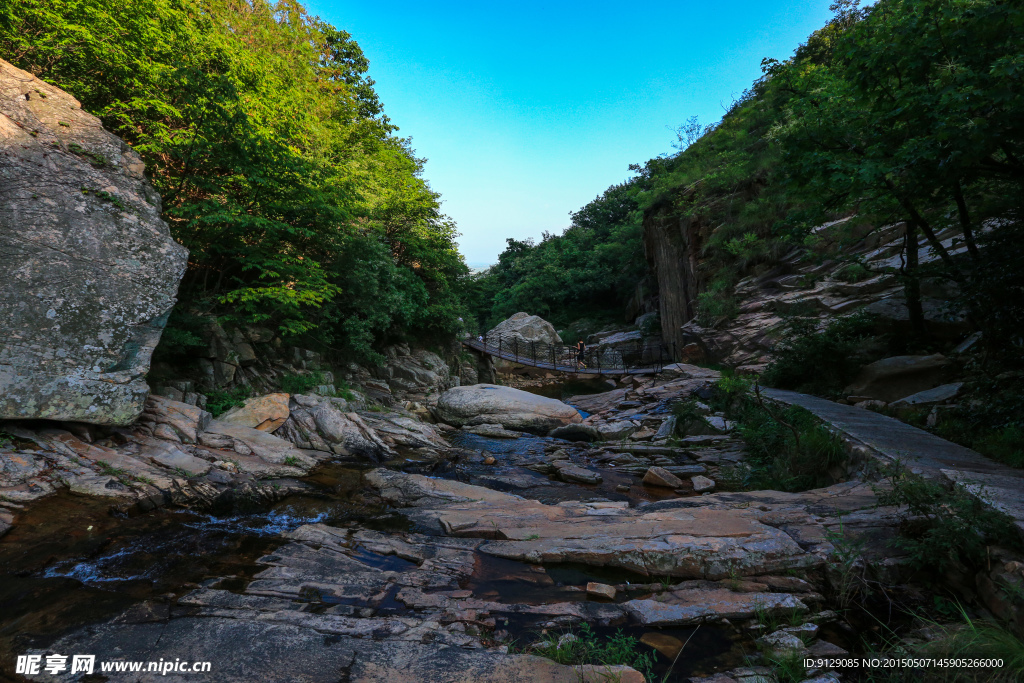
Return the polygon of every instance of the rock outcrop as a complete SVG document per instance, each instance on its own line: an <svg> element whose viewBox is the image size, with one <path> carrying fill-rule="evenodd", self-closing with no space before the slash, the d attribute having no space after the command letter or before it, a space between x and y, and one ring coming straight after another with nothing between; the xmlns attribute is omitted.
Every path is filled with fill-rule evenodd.
<svg viewBox="0 0 1024 683"><path fill-rule="evenodd" d="M873 399L888 402L894 401L940 385L945 377L945 370L950 361L939 353L927 356L896 356L882 359L863 367L851 385L845 389L845 393L864 400Z"/></svg>
<svg viewBox="0 0 1024 683"><path fill-rule="evenodd" d="M581 422L582 418L575 408L555 399L547 398L509 387L486 384L452 388L440 396L435 411L439 420L455 426L482 424L499 424L508 429L537 433L545 435L553 429L566 425Z"/></svg>
<svg viewBox="0 0 1024 683"><path fill-rule="evenodd" d="M909 332L910 323L899 273L904 227L902 223L871 230L850 217L815 229L815 236L824 243L835 243L845 258L821 262L800 248L782 256L769 271L743 278L733 289L734 314L716 318L701 314L696 302L703 288L698 259L709 230L697 224L699 219L656 211L645 218L645 249L659 285L658 299L665 343L674 344L677 356L684 361L707 360L755 373L763 370L783 333L786 315L799 314L824 320L862 310L875 316L880 329L897 333ZM969 329L963 314L952 305L957 293L934 279L922 280L922 306L927 333L938 338L954 339L964 335ZM967 249L955 227L937 235L949 253L958 255ZM935 262L939 257L923 237L919 244L921 264ZM863 268L851 270L850 257L858 260Z"/></svg>
<svg viewBox="0 0 1024 683"><path fill-rule="evenodd" d="M6 276L0 303L0 418L40 418L114 425L129 424L142 412L149 388L144 379L186 266L187 251L172 239L162 219L160 197L145 178L141 158L123 142L110 133L71 96L0 59L0 256Z"/></svg>
<svg viewBox="0 0 1024 683"><path fill-rule="evenodd" d="M535 342L556 345L561 344L562 340L551 323L538 316L522 312L518 312L489 331L488 336L496 339L500 337L509 341L516 339L522 342Z"/></svg>

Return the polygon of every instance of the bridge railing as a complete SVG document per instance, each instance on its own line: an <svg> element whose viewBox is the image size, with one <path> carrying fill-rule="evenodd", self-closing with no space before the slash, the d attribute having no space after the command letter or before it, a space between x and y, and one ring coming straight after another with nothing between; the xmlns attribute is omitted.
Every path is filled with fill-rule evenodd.
<svg viewBox="0 0 1024 683"><path fill-rule="evenodd" d="M594 374L623 374L640 370L658 372L667 364L674 362L672 350L658 339L649 339L612 345L599 345L588 347L581 357L576 347L559 344L526 341L521 338L498 335L482 335L484 336L465 340L468 345L485 353L521 364L567 372Z"/></svg>

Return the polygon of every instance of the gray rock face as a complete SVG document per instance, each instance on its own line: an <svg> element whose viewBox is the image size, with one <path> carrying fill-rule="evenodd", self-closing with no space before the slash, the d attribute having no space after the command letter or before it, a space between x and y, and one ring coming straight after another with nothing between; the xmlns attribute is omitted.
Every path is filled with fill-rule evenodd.
<svg viewBox="0 0 1024 683"><path fill-rule="evenodd" d="M891 402L940 385L945 375L944 369L949 365L949 361L939 353L927 356L896 356L882 359L863 367L851 385L844 390L846 394Z"/></svg>
<svg viewBox="0 0 1024 683"><path fill-rule="evenodd" d="M187 251L171 239L167 226L160 218L160 198L144 177L142 159L124 143L103 129L98 119L83 111L73 97L0 59L0 259L5 275L0 301L0 418L39 418L125 425L141 414L149 388L144 379L186 266Z"/></svg>
<svg viewBox="0 0 1024 683"><path fill-rule="evenodd" d="M473 424L501 424L504 428L546 434L551 430L562 426L581 422L582 418L576 409L558 400L540 396L509 387L486 384L464 387L456 387L445 392L439 399L435 411L441 421L457 426L462 426L477 420Z"/></svg>
<svg viewBox="0 0 1024 683"><path fill-rule="evenodd" d="M562 340L551 323L537 316L523 312L519 312L504 321L488 332L488 336L496 338L500 336L507 340L516 339L527 342L542 342L548 344L561 344Z"/></svg>

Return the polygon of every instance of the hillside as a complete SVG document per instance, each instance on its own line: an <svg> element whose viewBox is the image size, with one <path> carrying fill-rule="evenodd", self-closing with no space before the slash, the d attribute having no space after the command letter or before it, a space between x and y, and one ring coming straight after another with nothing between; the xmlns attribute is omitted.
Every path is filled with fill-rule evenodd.
<svg viewBox="0 0 1024 683"><path fill-rule="evenodd" d="M991 1L966 4L944 0L884 0L866 8L839 2L833 21L809 37L787 61L763 60L762 74L717 123L702 126L694 117L678 129L678 151L631 167L635 175L574 214L573 227L534 245L512 242L495 267L477 279L478 289L497 292L474 309L483 321L521 310L546 314L572 337L630 328L639 314L657 310L662 338L678 357L758 373L780 385L839 397L860 366L888 355L948 352L977 331L980 335L957 361L956 375L975 388L972 398L1005 405L982 422L1019 431L1009 406L1024 406L1012 386L1021 367L1024 316L1024 228L1021 221L1024 174L1024 97L1022 93L1024 10L1014 3ZM625 256L606 263L599 256L605 249ZM600 216L600 223L581 221L580 216ZM842 357L838 373L829 369Z"/></svg>

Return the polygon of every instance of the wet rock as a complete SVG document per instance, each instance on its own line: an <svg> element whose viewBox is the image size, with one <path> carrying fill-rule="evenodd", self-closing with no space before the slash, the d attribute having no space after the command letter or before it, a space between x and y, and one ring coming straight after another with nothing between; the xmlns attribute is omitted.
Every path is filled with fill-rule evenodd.
<svg viewBox="0 0 1024 683"><path fill-rule="evenodd" d="M603 438L599 430L592 426L584 424L570 424L553 429L548 435L553 438L557 438L572 441L592 442Z"/></svg>
<svg viewBox="0 0 1024 683"><path fill-rule="evenodd" d="M663 421L654 435L653 440L667 439L674 435L676 430L677 420L677 416L672 416Z"/></svg>
<svg viewBox="0 0 1024 683"><path fill-rule="evenodd" d="M252 428L267 432L273 432L287 421L290 414L289 405L289 395L285 393L276 393L257 397L246 400L243 406L238 406L229 410L219 417L220 421Z"/></svg>
<svg viewBox="0 0 1024 683"><path fill-rule="evenodd" d="M637 430L636 425L629 421L614 421L614 422L599 424L596 427L601 440L608 441L617 441L625 439Z"/></svg>
<svg viewBox="0 0 1024 683"><path fill-rule="evenodd" d="M558 464L555 465L559 478L566 482L588 484L598 484L602 482L603 478L601 474L572 464L561 460Z"/></svg>
<svg viewBox="0 0 1024 683"><path fill-rule="evenodd" d="M71 96L0 59L0 217L0 246L7 278L0 308L5 333L0 346L0 419L37 418L114 425L129 425L142 411L148 391L145 377L186 266L187 250L174 241L161 217L160 197L145 178L141 159L129 146L110 133Z"/></svg>
<svg viewBox="0 0 1024 683"><path fill-rule="evenodd" d="M513 431L504 429L500 424L480 424L482 425L466 426L461 430L477 435L494 438L504 438L513 439L522 437L522 432Z"/></svg>
<svg viewBox="0 0 1024 683"><path fill-rule="evenodd" d="M407 515L425 528L436 528L453 537L496 539L481 546L481 552L528 562L571 562L625 568L641 573L696 578L723 578L737 573L743 575L770 573L777 570L821 565L825 559L807 553L786 533L757 521L758 510L697 508L657 510L650 513L630 508L625 502L564 503L549 505L463 483L377 469L366 475L367 483L381 490L383 498L395 504L413 506Z"/></svg>
<svg viewBox="0 0 1024 683"><path fill-rule="evenodd" d="M702 493L708 491L712 491L716 485L715 481L707 477L698 475L691 478L691 482L693 486L693 490L698 493Z"/></svg>
<svg viewBox="0 0 1024 683"><path fill-rule="evenodd" d="M674 660L683 647L684 643L679 639L669 635L658 632L648 632L641 635L640 642L655 649L670 660Z"/></svg>
<svg viewBox="0 0 1024 683"><path fill-rule="evenodd" d="M624 388L596 394L574 396L568 400L572 403L571 404L584 411L593 414L601 413L615 408L626 399L626 395L629 390Z"/></svg>
<svg viewBox="0 0 1024 683"><path fill-rule="evenodd" d="M796 596L780 593L739 593L719 588L709 589L695 588L662 593L653 599L630 600L621 605L641 624L662 626L695 624L710 618L750 618L760 611L772 614L788 613L794 611L807 611L806 605Z"/></svg>
<svg viewBox="0 0 1024 683"><path fill-rule="evenodd" d="M527 343L534 342L559 346L562 342L553 325L540 317L523 312L518 312L492 329L487 334L489 341L493 339L495 344L500 336L505 343L516 339L521 343Z"/></svg>
<svg viewBox="0 0 1024 683"><path fill-rule="evenodd" d="M611 600L615 599L617 592L616 587L605 584L594 582L589 582L586 586L586 592L590 595L601 597Z"/></svg>
<svg viewBox="0 0 1024 683"><path fill-rule="evenodd" d="M675 489L679 488L683 486L683 481L678 477L661 467L655 466L648 469L643 478L643 483L647 485Z"/></svg>
<svg viewBox="0 0 1024 683"><path fill-rule="evenodd" d="M899 356L882 359L863 367L853 383L845 389L844 394L862 396L883 401L891 402L934 387L942 383L949 360L939 353L928 356Z"/></svg>
<svg viewBox="0 0 1024 683"><path fill-rule="evenodd" d="M508 429L544 434L557 427L583 421L576 409L559 401L508 387L486 384L467 387L456 387L447 391L439 398L435 411L438 419L456 426L463 426L475 419L482 423L497 423Z"/></svg>

